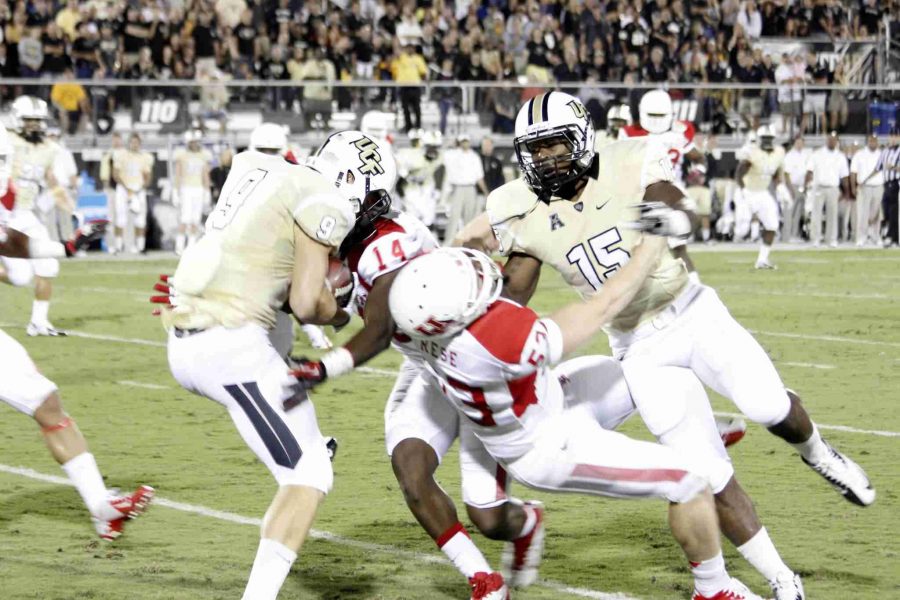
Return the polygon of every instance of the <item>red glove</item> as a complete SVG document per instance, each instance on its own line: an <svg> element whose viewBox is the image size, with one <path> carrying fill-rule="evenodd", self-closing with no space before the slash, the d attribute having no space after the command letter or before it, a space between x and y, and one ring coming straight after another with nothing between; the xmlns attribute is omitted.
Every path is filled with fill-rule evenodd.
<svg viewBox="0 0 900 600"><path fill-rule="evenodd" d="M291 359L291 366L290 373L304 389L308 390L323 382L327 378L327 374L325 366L321 361L313 361L303 357L295 359Z"/></svg>
<svg viewBox="0 0 900 600"><path fill-rule="evenodd" d="M82 227L75 231L72 238L64 243L65 251L68 257L74 256L78 251L88 247L94 242L101 239L105 234L109 221L105 220L93 220L85 223Z"/></svg>
<svg viewBox="0 0 900 600"><path fill-rule="evenodd" d="M173 306L172 300L175 293L174 287L170 283L170 276L165 274L159 274L159 281L152 287L155 291L160 292L165 295L155 295L150 297L150 302L156 304L162 304L167 309L171 309ZM160 316L162 309L158 308L153 310L153 316Z"/></svg>

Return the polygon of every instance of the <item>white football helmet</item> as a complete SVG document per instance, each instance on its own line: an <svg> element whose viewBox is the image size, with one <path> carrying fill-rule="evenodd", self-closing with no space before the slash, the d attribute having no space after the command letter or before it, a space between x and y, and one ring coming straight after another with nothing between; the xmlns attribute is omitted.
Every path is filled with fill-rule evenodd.
<svg viewBox="0 0 900 600"><path fill-rule="evenodd" d="M16 124L22 137L31 142L39 142L44 136L46 129L46 125L49 115L47 103L43 100L32 96L21 96L12 103L12 110Z"/></svg>
<svg viewBox="0 0 900 600"><path fill-rule="evenodd" d="M373 222L390 210L392 193L398 177L398 167L392 151L385 141L376 139L357 130L345 130L331 135L307 160L307 165L323 175L334 184L340 194L350 201L357 218L353 229L346 237L339 250L341 257L346 256L352 246L372 233Z"/></svg>
<svg viewBox="0 0 900 600"><path fill-rule="evenodd" d="M282 125L268 122L264 122L256 127L251 133L249 143L250 149L259 151L264 150L275 151L279 154L283 154L287 148L288 142L287 137L287 133Z"/></svg>
<svg viewBox="0 0 900 600"><path fill-rule="evenodd" d="M364 114L360 122L360 131L371 137L377 138L380 140L386 140L389 134L389 124L390 114L373 110Z"/></svg>
<svg viewBox="0 0 900 600"><path fill-rule="evenodd" d="M548 200L551 194L556 193L565 185L578 179L590 168L594 158L594 128L589 114L584 105L578 98L559 91L549 91L533 97L521 108L516 118L514 143L519 165L529 185L537 195ZM542 149L548 149L561 143L568 147L568 153L536 155Z"/></svg>
<svg viewBox="0 0 900 600"><path fill-rule="evenodd" d="M431 130L424 133L422 139L422 143L425 148L425 153L426 159L433 161L438 158L443 141L442 133L438 130Z"/></svg>
<svg viewBox="0 0 900 600"><path fill-rule="evenodd" d="M639 108L640 126L648 132L657 134L666 132L670 130L673 124L674 114L672 102L670 95L665 90L652 90L644 94L640 101Z"/></svg>
<svg viewBox="0 0 900 600"><path fill-rule="evenodd" d="M607 110L607 131L612 138L617 138L619 130L623 127L632 124L631 109L627 104L614 104Z"/></svg>
<svg viewBox="0 0 900 600"><path fill-rule="evenodd" d="M398 274L391 287L389 295L389 306L393 319L400 330L411 337L438 339L450 337L461 331L486 312L502 291L503 277L498 265L486 254L471 249L441 248L410 261Z"/></svg>
<svg viewBox="0 0 900 600"><path fill-rule="evenodd" d="M763 125L757 129L756 134L759 146L763 150L772 150L774 147L775 133L771 126L767 125Z"/></svg>

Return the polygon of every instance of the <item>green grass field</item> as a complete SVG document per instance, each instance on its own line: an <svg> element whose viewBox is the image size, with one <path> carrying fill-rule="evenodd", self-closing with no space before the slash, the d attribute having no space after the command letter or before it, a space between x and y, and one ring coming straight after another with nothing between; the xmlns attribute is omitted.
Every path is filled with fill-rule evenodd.
<svg viewBox="0 0 900 600"><path fill-rule="evenodd" d="M33 474L63 475L44 447L34 423L7 407L0 408L0 597L4 599L237 599L241 594L259 539L256 525L275 490L274 482L241 441L222 407L181 390L168 373L162 330L147 300L158 272L172 272L175 260L71 262L63 267L51 313L54 324L78 335L62 339L27 339L23 326L30 312L30 290L0 288L3 329L21 341L44 373L60 386L66 406L85 433L109 485L129 488L141 482L156 486L160 501L115 544L99 544L75 490ZM817 422L851 429L822 429L827 438L865 467L880 493L874 506L863 510L846 502L802 463L794 451L756 425L732 452L737 471L786 561L803 575L810 600L900 598L900 504L898 500L900 424L900 252L880 251L776 252L778 272L753 272L751 251L699 252L694 256L705 282L716 287L734 315L756 334L777 365L787 385L799 391ZM393 380L387 372L356 373L324 387L315 397L321 430L340 439L334 487L315 524L317 536L306 545L283 589L281 598L366 599L468 598L465 584L407 512L383 449L383 405ZM541 582L515 598L601 598L688 599L692 579L666 527L664 504L538 494L516 487L519 497L538 497L548 505L548 537ZM546 312L574 298L556 275L547 271L533 306ZM768 588L730 546L725 550L731 571L761 594ZM439 471L440 481L460 505L457 462L452 452ZM388 372L397 368L400 356L388 351L369 366ZM493 563L499 558L500 545L472 534ZM635 418L624 427L627 433L646 438L644 426ZM716 411L735 412L729 402L714 396ZM597 339L592 351L607 353L606 339ZM10 467L30 469L28 477Z"/></svg>

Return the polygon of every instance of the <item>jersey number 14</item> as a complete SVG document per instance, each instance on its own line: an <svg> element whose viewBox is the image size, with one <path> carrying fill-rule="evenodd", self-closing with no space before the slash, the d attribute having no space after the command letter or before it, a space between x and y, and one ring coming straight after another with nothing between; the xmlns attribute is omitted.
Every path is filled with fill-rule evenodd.
<svg viewBox="0 0 900 600"><path fill-rule="evenodd" d="M570 264L577 266L582 275L594 290L599 290L603 283L607 279L618 269L626 264L630 258L630 253L622 248L613 247L623 241L618 229L614 227L588 239L586 243L581 243L570 249L566 256ZM601 270L596 269L588 254L588 247Z"/></svg>

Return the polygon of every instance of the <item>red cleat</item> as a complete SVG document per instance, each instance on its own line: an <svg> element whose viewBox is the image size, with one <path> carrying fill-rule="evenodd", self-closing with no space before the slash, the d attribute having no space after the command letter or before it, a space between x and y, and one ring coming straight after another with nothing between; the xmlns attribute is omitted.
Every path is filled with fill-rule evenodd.
<svg viewBox="0 0 900 600"><path fill-rule="evenodd" d="M471 600L510 600L510 595L507 587L501 574L496 572L489 573L483 572L477 572L469 581L472 591Z"/></svg>
<svg viewBox="0 0 900 600"><path fill-rule="evenodd" d="M117 496L110 499L110 506L122 516L107 520L94 518L95 529L101 538L108 541L116 540L123 532L125 522L138 517L143 513L151 502L155 493L154 489L150 486L142 485L132 494L124 496Z"/></svg>

